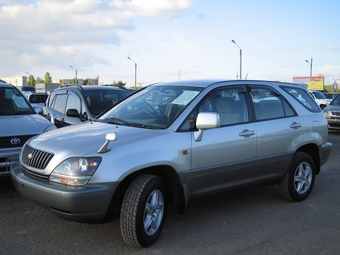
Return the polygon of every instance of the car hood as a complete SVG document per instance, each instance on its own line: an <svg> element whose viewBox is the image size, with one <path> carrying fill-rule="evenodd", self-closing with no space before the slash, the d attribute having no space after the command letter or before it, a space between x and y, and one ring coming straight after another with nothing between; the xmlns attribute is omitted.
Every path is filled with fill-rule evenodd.
<svg viewBox="0 0 340 255"><path fill-rule="evenodd" d="M30 145L34 148L56 154L60 153L71 156L83 156L89 154L96 154L106 140L105 138L107 133L116 133L116 140L111 142L109 147L113 145L117 146L122 143L128 143L157 133L160 130L147 129L124 126L97 122L90 122L82 124L68 126L39 135L41 136L36 137L30 141Z"/></svg>
<svg viewBox="0 0 340 255"><path fill-rule="evenodd" d="M327 106L325 109L324 107L324 111L339 111L340 109L340 105L336 105L332 106L334 105L331 105Z"/></svg>
<svg viewBox="0 0 340 255"><path fill-rule="evenodd" d="M52 124L49 121L43 117L37 114L32 114L28 115L12 115L0 116L1 125L0 126L0 132L1 136L9 136L30 135L39 134L43 133L46 128Z"/></svg>

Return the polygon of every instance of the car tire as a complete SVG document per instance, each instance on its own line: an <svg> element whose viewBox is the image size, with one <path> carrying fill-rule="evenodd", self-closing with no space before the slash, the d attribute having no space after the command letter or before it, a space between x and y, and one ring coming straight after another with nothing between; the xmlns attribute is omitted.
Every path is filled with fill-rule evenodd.
<svg viewBox="0 0 340 255"><path fill-rule="evenodd" d="M313 159L311 158L309 154L302 152L298 152L294 154L294 155L290 163L283 179L279 184L279 190L282 196L286 199L290 201L300 202L307 198L312 191L315 179L315 167Z"/></svg>
<svg viewBox="0 0 340 255"><path fill-rule="evenodd" d="M121 209L120 222L121 230L124 241L128 244L134 247L147 247L154 243L159 237L163 227L166 215L166 209L165 186L163 182L159 177L152 175L140 175L134 179L128 188L123 200Z"/></svg>

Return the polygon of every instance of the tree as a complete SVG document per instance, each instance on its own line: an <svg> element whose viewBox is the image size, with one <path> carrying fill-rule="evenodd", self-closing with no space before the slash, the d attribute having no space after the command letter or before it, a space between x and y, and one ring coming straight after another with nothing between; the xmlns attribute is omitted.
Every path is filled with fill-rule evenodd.
<svg viewBox="0 0 340 255"><path fill-rule="evenodd" d="M71 84L77 84L77 79L75 78L73 78L71 82Z"/></svg>
<svg viewBox="0 0 340 255"><path fill-rule="evenodd" d="M35 82L34 77L33 75L29 75L28 80L26 84L28 86L35 86Z"/></svg>
<svg viewBox="0 0 340 255"><path fill-rule="evenodd" d="M51 77L49 72L46 72L44 78L44 83L52 83L52 77Z"/></svg>
<svg viewBox="0 0 340 255"><path fill-rule="evenodd" d="M124 83L120 80L121 81L116 81L118 82L114 81L112 82L113 86L122 87L126 85L126 83Z"/></svg>
<svg viewBox="0 0 340 255"><path fill-rule="evenodd" d="M39 77L36 78L36 83L44 83L43 79Z"/></svg>

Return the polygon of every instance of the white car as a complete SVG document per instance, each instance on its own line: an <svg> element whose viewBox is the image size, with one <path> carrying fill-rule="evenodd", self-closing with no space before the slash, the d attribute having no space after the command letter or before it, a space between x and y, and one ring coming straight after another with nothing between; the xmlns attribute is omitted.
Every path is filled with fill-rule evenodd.
<svg viewBox="0 0 340 255"><path fill-rule="evenodd" d="M317 103L320 107L322 109L329 105L331 103L332 99L330 99L326 98L326 97L322 92L313 90L309 90L308 92Z"/></svg>
<svg viewBox="0 0 340 255"><path fill-rule="evenodd" d="M22 147L28 139L45 132L56 129L54 125L43 117L35 112L27 100L19 90L13 85L5 83L0 83L0 176L10 175L11 168L19 165L19 153Z"/></svg>

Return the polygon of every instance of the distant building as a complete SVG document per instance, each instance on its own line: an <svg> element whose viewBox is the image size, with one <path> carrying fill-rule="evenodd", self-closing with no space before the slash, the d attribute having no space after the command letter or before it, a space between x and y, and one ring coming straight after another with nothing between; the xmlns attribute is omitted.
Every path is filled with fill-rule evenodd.
<svg viewBox="0 0 340 255"><path fill-rule="evenodd" d="M10 77L1 77L0 79L19 88L20 90L23 86L27 86L28 77L26 76L12 76ZM91 85L98 85L99 83L99 82L98 78L92 79L94 78L86 78L82 79L78 79L78 84L81 85L83 84L86 79ZM57 83L61 85L70 84L71 84L73 79L52 79L52 83Z"/></svg>
<svg viewBox="0 0 340 255"><path fill-rule="evenodd" d="M0 78L0 79L5 81L5 82L21 88L21 87L26 86L28 79L28 77L26 76L13 76L9 77L4 77Z"/></svg>

